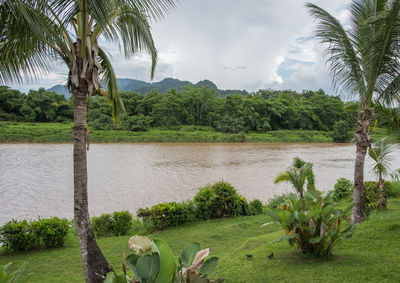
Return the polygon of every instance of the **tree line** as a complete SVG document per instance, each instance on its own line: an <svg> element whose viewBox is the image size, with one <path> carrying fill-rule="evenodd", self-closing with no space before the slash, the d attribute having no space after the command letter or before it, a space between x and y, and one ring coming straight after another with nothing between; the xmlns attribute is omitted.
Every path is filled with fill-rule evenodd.
<svg viewBox="0 0 400 283"><path fill-rule="evenodd" d="M355 111L345 111L346 104L338 97L327 95L323 90L298 92L287 90L283 91L264 89L247 95L235 94L230 94L224 97L216 95L215 90L206 87L186 86L181 90L171 89L164 94L154 90L144 95L137 92L122 92L121 96L125 107L125 113L117 128L136 131L144 131L154 127L161 127L172 128L182 125L188 125L207 126L219 131L236 133L241 132L264 132L272 130L291 129L322 130L326 131L333 130L335 124L339 121L346 127L353 127L357 118ZM38 90L30 90L26 95L18 91L1 85L0 90L0 119L11 121L40 122L67 122L73 120L73 97L69 101L62 95L47 91L42 88ZM101 96L93 96L88 99L88 124L95 129L111 130L116 128L112 120L112 111L105 97Z"/></svg>

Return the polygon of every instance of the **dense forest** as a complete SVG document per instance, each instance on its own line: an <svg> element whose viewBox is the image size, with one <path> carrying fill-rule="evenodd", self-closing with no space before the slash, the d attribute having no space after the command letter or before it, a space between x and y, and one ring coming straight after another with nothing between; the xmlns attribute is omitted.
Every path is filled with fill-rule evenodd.
<svg viewBox="0 0 400 283"><path fill-rule="evenodd" d="M122 92L121 94L125 107L125 114L119 124L118 129L137 131L145 131L153 127L173 128L182 125L208 126L222 132L234 133L243 132L264 132L272 130L291 129L322 130L332 130L335 124L340 121L342 127L350 128L355 124L356 116L355 111L345 111L345 103L338 97L328 95L322 90L297 92L293 91L261 90L247 95L235 94L230 94L223 97L216 95L215 90L206 87L186 86L181 90L171 89L164 93L154 90L144 95L137 92ZM67 100L64 96L42 89L29 91L26 95L16 90L1 85L0 90L0 120L34 122L67 122L73 120L73 107L71 99ZM95 129L115 129L111 116L111 109L105 97L97 96L89 98L88 106L88 125Z"/></svg>

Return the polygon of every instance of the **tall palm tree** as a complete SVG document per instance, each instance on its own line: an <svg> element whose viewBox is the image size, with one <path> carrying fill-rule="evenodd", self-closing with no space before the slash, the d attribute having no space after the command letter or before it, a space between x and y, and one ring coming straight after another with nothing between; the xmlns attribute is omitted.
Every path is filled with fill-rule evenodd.
<svg viewBox="0 0 400 283"><path fill-rule="evenodd" d="M400 100L399 92L400 82L400 62L399 58L400 48L400 0L354 0L348 8L351 16L348 30L334 17L320 7L310 3L306 5L309 9L310 13L318 23L315 35L320 41L326 45L325 54L327 58L327 63L333 76L334 87L345 89L350 98L358 98L362 107L359 114L355 136L356 148L356 154L354 172L354 189L352 217L353 223L358 223L364 220L365 216L363 205L364 199L363 195L364 163L367 150L371 145L370 126L374 116L374 110L372 104L373 97L388 104Z"/></svg>
<svg viewBox="0 0 400 283"><path fill-rule="evenodd" d="M379 209L386 209L387 203L387 199L385 190L384 185L385 180L383 178L391 174L392 168L392 158L391 154L398 148L395 145L388 143L386 139L382 139L376 143L375 142L368 152L369 156L373 159L375 163L370 170L378 177L378 182L377 186L379 194Z"/></svg>
<svg viewBox="0 0 400 283"><path fill-rule="evenodd" d="M299 194L300 198L304 198L304 186L306 182L308 183L307 188L309 189L313 189L314 183L313 177L311 178L309 177L313 175L312 168L313 164L309 162L305 162L299 167L294 166L290 166L287 170L280 174L275 178L274 182L277 183L284 181L290 182ZM311 181L312 183L312 187L309 186ZM296 161L293 162L296 164Z"/></svg>
<svg viewBox="0 0 400 283"><path fill-rule="evenodd" d="M106 94L109 102L112 106L114 119L118 119L118 114L124 112L123 104L120 98L115 73L105 50L99 46L99 38L120 44L127 58L138 51L144 51L152 56L151 77L153 77L156 64L157 55L149 25L149 18L160 19L166 11L174 7L174 0L2 0L0 4L0 83L11 82L21 83L26 79L35 78L48 72L55 59L64 62L69 70L67 86L73 94L74 102L74 125L72 131L74 142L73 154L74 176L74 216L77 235L79 240L85 279L88 282L102 282L100 275L105 275L110 267L96 243L90 224L88 209L87 180L87 162L86 151L89 144L89 133L86 126L87 97L99 94ZM102 82L106 86L107 92L101 86Z"/></svg>

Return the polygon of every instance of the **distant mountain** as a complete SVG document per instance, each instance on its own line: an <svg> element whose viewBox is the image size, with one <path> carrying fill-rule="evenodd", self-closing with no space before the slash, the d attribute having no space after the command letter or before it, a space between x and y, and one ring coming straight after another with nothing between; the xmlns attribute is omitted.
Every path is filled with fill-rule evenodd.
<svg viewBox="0 0 400 283"><path fill-rule="evenodd" d="M188 85L192 85L200 87L205 87L216 90L216 94L221 96L225 96L229 94L237 94L246 95L249 93L244 90L222 90L218 89L216 85L212 81L208 80L204 80L197 82L199 83L194 84L189 81L182 81L178 79L170 78L166 78L159 82L149 83L139 80L123 78L118 78L117 80L119 87L121 91L133 91L138 92L144 95L155 89L157 89L160 93L164 93L173 88L179 90L183 87ZM70 97L70 94L64 85L56 85L46 90L54 92L59 94L63 94L67 99Z"/></svg>
<svg viewBox="0 0 400 283"><path fill-rule="evenodd" d="M50 92L55 92L55 93L64 95L67 98L65 99L69 99L69 98L71 95L67 88L65 87L67 86L61 85L56 85L52 87L46 90Z"/></svg>

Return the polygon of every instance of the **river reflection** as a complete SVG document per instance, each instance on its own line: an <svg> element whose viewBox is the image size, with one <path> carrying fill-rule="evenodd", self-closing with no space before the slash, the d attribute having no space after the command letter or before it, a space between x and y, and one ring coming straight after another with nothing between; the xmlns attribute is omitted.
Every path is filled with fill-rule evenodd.
<svg viewBox="0 0 400 283"><path fill-rule="evenodd" d="M277 185L273 183L274 177L288 167L295 156L313 162L317 188L324 191L332 188L338 178L344 177L352 180L355 152L355 145L321 144L93 144L88 153L89 197L89 208L92 215L119 210L128 210L134 213L138 208L169 201L181 201L193 197L199 188L205 184L222 180L230 182L249 200L259 198L264 202L273 195L291 191L290 185L282 183ZM18 219L54 216L73 218L73 193L72 144L0 144L0 224L14 218ZM367 159L365 172L367 181L374 179L369 170L371 161ZM393 164L400 164L400 153L396 152Z"/></svg>

